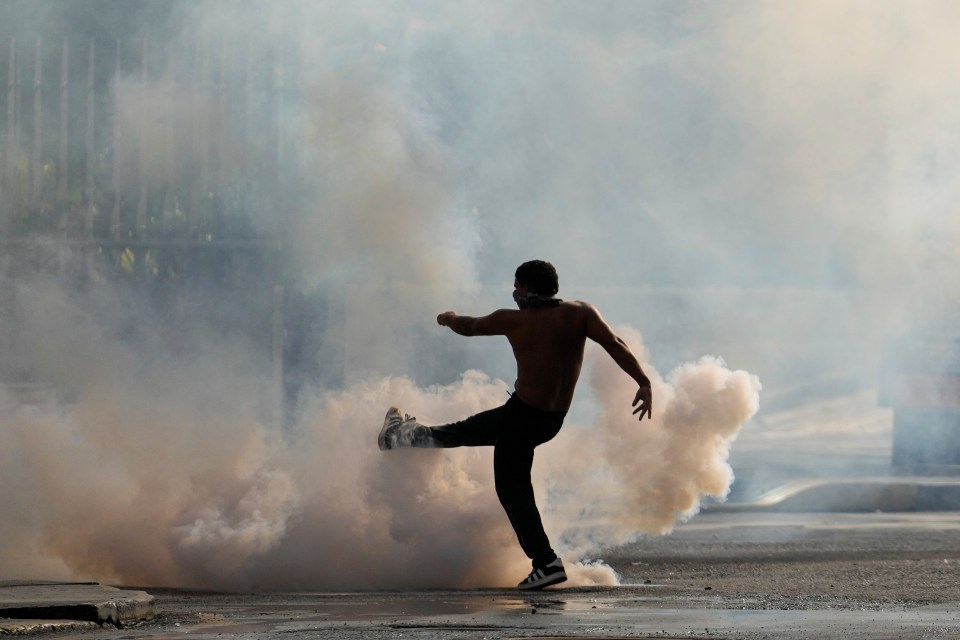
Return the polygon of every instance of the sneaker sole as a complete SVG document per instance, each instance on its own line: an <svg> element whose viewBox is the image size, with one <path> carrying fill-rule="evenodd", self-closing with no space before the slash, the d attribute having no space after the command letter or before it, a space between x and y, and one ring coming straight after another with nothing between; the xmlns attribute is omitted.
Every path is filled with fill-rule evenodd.
<svg viewBox="0 0 960 640"><path fill-rule="evenodd" d="M539 590L549 586L561 583L567 580L566 572L559 573L550 575L535 583L521 583L518 587L519 590Z"/></svg>
<svg viewBox="0 0 960 640"><path fill-rule="evenodd" d="M399 414L399 410L395 407L391 407L388 411L384 419L384 425L378 437L378 446L381 451L391 450L391 448L387 446L386 437L386 433L390 425L387 424L387 420L386 416L389 416L391 413L396 412Z"/></svg>

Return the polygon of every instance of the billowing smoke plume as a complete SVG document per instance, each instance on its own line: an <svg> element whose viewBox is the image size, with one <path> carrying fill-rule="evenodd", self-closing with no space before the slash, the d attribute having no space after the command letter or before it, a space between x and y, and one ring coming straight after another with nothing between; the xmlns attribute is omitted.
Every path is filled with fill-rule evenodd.
<svg viewBox="0 0 960 640"><path fill-rule="evenodd" d="M631 383L601 352L591 354L570 418L558 437L538 450L534 473L543 516L559 551L580 562L574 582L612 582L612 572L594 563L606 547L668 530L708 496L724 497L733 478L726 458L738 431L758 409L758 374L770 393L787 383L841 371L871 384L885 336L896 328L943 323L943 305L929 305L929 290L956 298L957 187L956 2L904 3L848 1L794 3L577 2L511 3L177 3L160 34L146 26L110 37L174 43L180 59L153 58L149 69L120 68L111 82L111 125L96 146L118 152L116 202L129 208L148 185L163 229L177 229L197 209L214 218L239 208L252 219L250 235L268 234L283 247L283 282L290 297L318 295L316 336L293 356L318 365L303 379L287 425L277 426L274 363L245 331L224 329L224 318L269 324L272 307L250 303L264 292L246 289L212 312L202 291L166 307L100 281L78 294L63 277L2 279L3 354L42 386L0 388L1 574L6 578L77 577L138 583L233 588L322 588L513 585L528 569L492 490L490 450L378 452L374 441L385 409L393 403L429 424L452 420L505 401L512 373L509 349L501 339L463 339L435 326L434 315L448 308L477 315L508 304L512 271L523 259L550 258L561 274L561 296L596 302L631 340L654 381L654 419L638 424L630 413ZM135 254L132 269L187 277ZM32 13L23 30L52 25L57 12ZM31 190L6 181L3 203ZM191 184L189 198L162 189L176 182ZM16 178L29 161L9 153ZM110 198L94 214L110 224ZM76 256L56 254L51 261L70 265ZM112 67L99 52L98 73Z"/></svg>
<svg viewBox="0 0 960 640"><path fill-rule="evenodd" d="M492 490L492 449L378 451L375 440L384 409L394 402L427 423L444 423L504 402L509 386L473 370L453 384L422 389L404 377L370 379L340 391L317 393L293 431L283 435L257 421L258 381L237 345L214 345L189 360L143 362L141 357L111 340L54 290L30 290L29 314L50 319L36 328L50 375L76 398L67 405L19 406L4 397L4 471L18 480L18 491L5 492L0 508L27 516L5 520L4 534L34 559L4 568L19 575L80 575L139 584L168 584L230 588L349 588L511 585L526 565ZM703 495L724 496L733 477L725 461L731 440L757 407L758 382L711 359L681 367L665 382L654 373L656 407L653 420L638 425L629 412L632 382L603 355L593 366L592 381L602 409L596 425L567 424L555 441L541 448L536 467L542 510L559 548L570 561L596 560L608 546L626 542L642 532L669 532L677 517L694 513ZM575 569L575 582L612 582L612 572L591 566ZM91 364L105 357L111 364L90 371ZM627 330L639 353L638 336Z"/></svg>

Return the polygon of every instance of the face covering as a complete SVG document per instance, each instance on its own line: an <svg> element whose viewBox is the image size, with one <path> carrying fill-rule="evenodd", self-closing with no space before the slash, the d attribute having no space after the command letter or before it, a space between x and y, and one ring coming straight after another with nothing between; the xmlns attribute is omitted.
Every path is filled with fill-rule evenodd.
<svg viewBox="0 0 960 640"><path fill-rule="evenodd" d="M551 307L557 306L563 301L552 295L546 295L534 293L529 293L525 295L521 295L517 291L513 291L513 297L520 310L521 309Z"/></svg>

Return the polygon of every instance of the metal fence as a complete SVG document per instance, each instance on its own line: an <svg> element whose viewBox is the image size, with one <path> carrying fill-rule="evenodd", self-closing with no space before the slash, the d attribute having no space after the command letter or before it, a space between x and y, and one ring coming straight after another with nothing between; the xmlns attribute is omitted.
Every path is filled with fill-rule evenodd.
<svg viewBox="0 0 960 640"><path fill-rule="evenodd" d="M189 49L144 39L134 42L47 40L39 36L28 42L12 36L0 53L0 74L5 73L5 90L0 97L0 163L0 236L9 252L40 238L74 247L92 246L112 254L119 265L123 253L134 253L138 265L147 270L146 249L174 248L194 252L216 246L221 251L244 251L275 247L278 212L283 209L281 177L288 145L282 133L284 104L290 91L282 46L265 55L235 43L201 42Z"/></svg>
<svg viewBox="0 0 960 640"><path fill-rule="evenodd" d="M272 368L270 422L282 422L284 362L285 289L282 284L281 213L287 205L283 175L290 143L283 138L283 110L292 88L284 78L288 72L282 45L266 53L227 41L167 42L17 36L0 44L0 239L0 283L5 287L16 279L42 273L67 281L108 282L126 279L161 306L176 289L200 291L224 312L213 319L221 330L244 330L259 346ZM4 295L0 309L0 351L7 363L0 367L0 383L36 384L37 375L10 355L18 344L17 295Z"/></svg>

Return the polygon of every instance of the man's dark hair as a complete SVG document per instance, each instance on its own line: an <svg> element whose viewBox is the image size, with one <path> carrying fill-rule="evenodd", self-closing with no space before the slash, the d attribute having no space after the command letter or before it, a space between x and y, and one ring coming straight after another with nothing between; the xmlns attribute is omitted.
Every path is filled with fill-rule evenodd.
<svg viewBox="0 0 960 640"><path fill-rule="evenodd" d="M558 293L559 287L558 276L555 268L551 263L541 260L533 260L520 264L515 273L515 277L518 282L527 286L529 292L543 295L554 295Z"/></svg>

